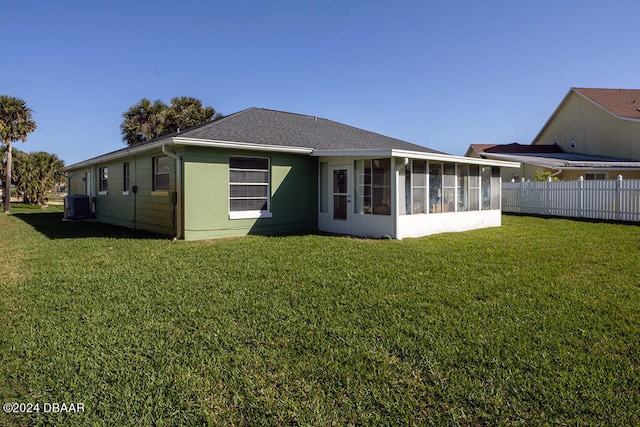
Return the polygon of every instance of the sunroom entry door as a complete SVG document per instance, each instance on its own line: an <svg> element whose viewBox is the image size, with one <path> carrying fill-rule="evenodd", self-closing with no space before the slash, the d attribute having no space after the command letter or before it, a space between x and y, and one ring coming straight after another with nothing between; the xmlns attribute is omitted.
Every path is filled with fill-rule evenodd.
<svg viewBox="0 0 640 427"><path fill-rule="evenodd" d="M350 234L351 228L350 223L352 214L351 195L353 168L347 165L342 166L331 166L329 171L330 175L331 194L329 208L329 212L331 216L331 231L340 234Z"/></svg>

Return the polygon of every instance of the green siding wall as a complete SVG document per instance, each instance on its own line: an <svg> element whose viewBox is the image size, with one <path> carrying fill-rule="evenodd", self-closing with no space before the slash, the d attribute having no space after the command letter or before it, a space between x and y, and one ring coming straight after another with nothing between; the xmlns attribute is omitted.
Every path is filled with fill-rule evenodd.
<svg viewBox="0 0 640 427"><path fill-rule="evenodd" d="M161 150L153 151L142 156L128 157L108 162L96 164L93 169L93 180L92 184L95 203L96 219L101 222L168 235L174 235L175 231L174 205L171 194L175 192L175 162L171 160L170 183L170 188L168 192L158 194L153 192L153 158L164 155ZM69 182L69 194L86 194L86 184L82 179L91 168L68 170ZM99 170L104 167L109 167L108 189L107 194L99 194ZM134 185L138 188L137 194L130 190L128 195L124 194L124 174L123 165L126 161L130 164L130 185L132 189Z"/></svg>
<svg viewBox="0 0 640 427"><path fill-rule="evenodd" d="M188 240L203 239L252 234L264 234L317 231L317 159L304 155L204 148L205 147L187 147L184 156L184 237ZM251 219L229 219L228 201L229 197L229 172L228 165L230 156L247 156L266 157L270 158L271 178L271 218Z"/></svg>
<svg viewBox="0 0 640 427"><path fill-rule="evenodd" d="M317 230L317 159L304 155L258 152L200 147L186 147L176 154L183 156L183 186L182 190L183 212L182 227L185 240L207 239L250 234L268 234L302 232L313 232ZM102 222L169 235L175 235L176 213L174 206L176 191L176 173L175 162L171 161L170 190L164 193L153 192L153 158L163 155L161 150L141 156L129 157L93 165L93 189L97 219ZM271 218L251 219L229 219L229 156L245 156L268 157L270 161L271 183ZM82 180L91 167L69 170L69 194L86 194L86 183ZM130 165L130 186L137 185L138 193L123 194L123 165L127 161ZM99 194L99 169L103 167L109 167L108 194Z"/></svg>
<svg viewBox="0 0 640 427"><path fill-rule="evenodd" d="M84 169L79 169L68 172L68 186L67 193L71 195L72 194L86 194L86 180L85 182L86 173L91 171L91 168L82 168Z"/></svg>

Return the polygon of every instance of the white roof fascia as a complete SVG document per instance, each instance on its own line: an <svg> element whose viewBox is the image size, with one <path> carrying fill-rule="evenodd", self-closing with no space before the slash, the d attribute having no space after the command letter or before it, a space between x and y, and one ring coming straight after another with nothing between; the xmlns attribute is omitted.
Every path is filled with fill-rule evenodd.
<svg viewBox="0 0 640 427"><path fill-rule="evenodd" d="M279 152L305 154L311 154L313 149L306 147L285 146L262 144L242 142L217 140L212 140L192 138L175 137L172 138L172 142L177 145L196 146L200 146L220 148L227 148L249 150Z"/></svg>
<svg viewBox="0 0 640 427"><path fill-rule="evenodd" d="M314 150L311 154L312 157L391 157L392 155L390 149L328 149L326 150Z"/></svg>
<svg viewBox="0 0 640 427"><path fill-rule="evenodd" d="M392 156L397 157L402 157L431 160L447 162L452 162L481 165L490 166L495 166L516 168L520 167L520 163L515 161L496 160L449 155L447 154L431 153L403 150L392 149Z"/></svg>
<svg viewBox="0 0 640 427"><path fill-rule="evenodd" d="M266 151L305 154L309 154L314 150L304 147L293 147L226 141L207 140L191 138L174 137L160 140L150 143L132 147L96 157L67 166L64 170L76 169L100 163L104 163L121 158L130 156L142 152L159 148L165 145L207 146L205 147L228 148L247 150Z"/></svg>
<svg viewBox="0 0 640 427"><path fill-rule="evenodd" d="M393 149L363 149L341 150L337 149L335 150L316 150L311 155L315 157L399 157L430 160L448 162L452 162L492 166L511 167L515 168L520 167L520 163L511 161L492 160L479 158L475 158L436 153L430 153L417 151Z"/></svg>

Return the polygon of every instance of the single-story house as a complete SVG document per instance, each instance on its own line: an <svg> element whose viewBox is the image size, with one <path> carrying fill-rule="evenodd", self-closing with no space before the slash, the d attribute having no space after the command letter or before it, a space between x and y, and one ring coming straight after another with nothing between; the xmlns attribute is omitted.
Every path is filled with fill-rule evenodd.
<svg viewBox="0 0 640 427"><path fill-rule="evenodd" d="M640 90L632 89L611 89L571 88L562 101L533 140L530 145L514 144L471 144L466 153L468 157L514 161L522 164L516 169L504 168L502 178L506 181L523 179L534 180L536 174L548 172L562 180L576 180L581 176L587 180L597 180L614 179L620 174L626 179L640 179Z"/></svg>
<svg viewBox="0 0 640 427"><path fill-rule="evenodd" d="M69 194L86 194L91 204L90 210L98 221L165 234L188 240L217 238L228 236L319 231L354 236L403 238L501 225L501 167L518 167L517 163L486 159L452 156L420 146L318 117L257 108L250 108L220 119L105 154L67 167Z"/></svg>

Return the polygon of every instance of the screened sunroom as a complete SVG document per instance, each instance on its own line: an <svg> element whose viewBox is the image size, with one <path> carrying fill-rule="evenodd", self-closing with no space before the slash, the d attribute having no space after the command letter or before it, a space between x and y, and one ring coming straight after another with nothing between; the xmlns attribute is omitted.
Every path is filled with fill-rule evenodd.
<svg viewBox="0 0 640 427"><path fill-rule="evenodd" d="M501 190L500 167L514 167L514 163L427 153L392 150L352 150L348 152L338 150L333 152L318 152L319 162L319 207L318 226L321 231L364 237L379 237L388 236L399 239L452 231L461 231L501 225Z"/></svg>

